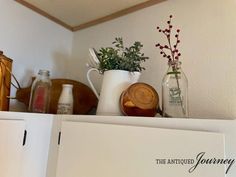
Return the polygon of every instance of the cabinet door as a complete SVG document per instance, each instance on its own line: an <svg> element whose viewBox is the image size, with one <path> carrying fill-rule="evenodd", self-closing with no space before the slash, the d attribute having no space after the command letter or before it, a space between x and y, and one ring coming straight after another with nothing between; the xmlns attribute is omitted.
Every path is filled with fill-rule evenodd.
<svg viewBox="0 0 236 177"><path fill-rule="evenodd" d="M22 171L21 165L22 163L22 155L23 147L22 142L23 144L24 130L25 126L24 121L18 120L0 120L0 176L3 177L21 177Z"/></svg>
<svg viewBox="0 0 236 177"><path fill-rule="evenodd" d="M202 158L224 158L224 134L207 132L191 131L151 128L119 125L73 122L62 122L61 137L61 142L59 150L57 173L57 177L133 177L142 177L146 176L151 177L174 177L178 176L185 177L224 177L224 165L207 165L201 164L190 174L189 169L197 163L197 155L202 152L206 152ZM190 161L186 161L182 164L177 160L190 159Z"/></svg>

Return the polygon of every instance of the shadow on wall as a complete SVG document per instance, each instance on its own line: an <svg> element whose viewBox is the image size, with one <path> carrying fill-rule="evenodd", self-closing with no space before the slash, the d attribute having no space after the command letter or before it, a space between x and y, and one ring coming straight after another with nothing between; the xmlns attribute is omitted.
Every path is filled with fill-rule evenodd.
<svg viewBox="0 0 236 177"><path fill-rule="evenodd" d="M21 87L28 86L32 83L32 78L36 76L37 73L34 73L33 69L28 69L24 70L24 73L22 79L18 82L21 83Z"/></svg>
<svg viewBox="0 0 236 177"><path fill-rule="evenodd" d="M86 66L87 60L88 62L89 55L86 57L81 58L79 57L74 57L70 59L70 62L68 62L68 67L71 69L68 72L68 77L72 78L71 79L79 81L86 85L90 87L89 83L88 83L86 75L89 68ZM96 73L96 72L92 72L94 73L91 73L91 77L92 81L94 84L95 88L99 91L101 87L102 77L102 75Z"/></svg>
<svg viewBox="0 0 236 177"><path fill-rule="evenodd" d="M70 61L71 63L70 57L69 55L61 52L55 52L52 57L52 68L50 72L51 74L51 78L63 78L70 79L68 75L69 69L70 71L69 66Z"/></svg>
<svg viewBox="0 0 236 177"><path fill-rule="evenodd" d="M17 81L20 83L21 88L29 87L32 83L32 78L37 76L38 72L38 69L48 69L50 72L50 78L66 78L70 79L67 75L69 68L68 70L69 57L71 56L64 54L66 53L54 52L56 53L52 54L51 61L49 61L45 66L47 67L41 68L37 68L37 70L30 69L28 68L24 70L23 78L22 76L20 80ZM16 111L23 112L27 112L27 108L24 104L20 102L15 99L11 99L10 104L10 111ZM17 88L11 87L11 96L14 97L15 97ZM12 81L13 82L14 82L13 78Z"/></svg>
<svg viewBox="0 0 236 177"><path fill-rule="evenodd" d="M84 58L72 57L61 52L55 52L52 57L53 59L52 69L51 74L52 72L52 77L50 78L58 78L69 79L73 80L78 81L90 87L86 78L87 72L89 68L86 66L86 62L88 59L89 58ZM102 79L102 75L98 74L95 72L91 74L91 76L92 80L96 89L100 92ZM83 62L80 61L85 61L85 63Z"/></svg>
<svg viewBox="0 0 236 177"><path fill-rule="evenodd" d="M52 70L50 71L52 76L51 78L61 78L75 80L80 82L84 84L89 86L89 85L86 79L86 75L89 68L83 63L80 62L83 61L87 61L87 58L83 58L82 60L78 58L73 58L63 53L62 53L57 52L53 54ZM95 73L93 73L92 76L93 81L95 82L95 86L99 87L101 79L101 78L102 77ZM82 76L81 77L81 72L84 75Z"/></svg>
<svg viewBox="0 0 236 177"><path fill-rule="evenodd" d="M63 53L62 53L57 52L53 54L52 70L50 72L52 77L50 78L62 78L75 80L81 82L86 85L88 85L88 83L86 77L87 72L89 68L85 65L87 64L80 62L83 61L87 61L87 58L83 58L83 59L75 57L72 58L72 57ZM101 76L98 76L98 74L94 74L94 81L98 82L99 83L100 81L101 80ZM82 72L82 76L81 74ZM98 85L99 88L99 84Z"/></svg>
<svg viewBox="0 0 236 177"><path fill-rule="evenodd" d="M20 78L22 79L17 81L20 83L21 88L31 85L32 81L32 77L36 76L35 75L34 71L31 69L28 69L24 70L24 73L22 78ZM10 111L27 112L27 108L24 104L20 102L15 99L11 99L10 102ZM15 87L11 87L11 93L12 97L15 97L16 91L17 89ZM13 79L10 81L16 85L15 81Z"/></svg>

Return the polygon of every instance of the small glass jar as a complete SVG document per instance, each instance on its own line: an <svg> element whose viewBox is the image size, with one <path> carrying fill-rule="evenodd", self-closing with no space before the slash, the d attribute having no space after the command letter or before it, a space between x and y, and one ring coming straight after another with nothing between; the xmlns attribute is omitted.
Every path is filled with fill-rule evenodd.
<svg viewBox="0 0 236 177"><path fill-rule="evenodd" d="M73 90L73 85L69 84L63 84L63 88L58 102L57 114L73 114L73 95L72 88Z"/></svg>
<svg viewBox="0 0 236 177"><path fill-rule="evenodd" d="M34 81L31 88L31 92L29 106L29 110L30 112L43 113L48 113L49 108L50 96L51 87L50 72L47 70L39 70L38 75Z"/></svg>
<svg viewBox="0 0 236 177"><path fill-rule="evenodd" d="M188 81L186 76L182 70L181 67L181 62L177 61L179 62L169 62L169 67L162 81L162 112L164 117L182 117L184 118L189 116L188 113Z"/></svg>

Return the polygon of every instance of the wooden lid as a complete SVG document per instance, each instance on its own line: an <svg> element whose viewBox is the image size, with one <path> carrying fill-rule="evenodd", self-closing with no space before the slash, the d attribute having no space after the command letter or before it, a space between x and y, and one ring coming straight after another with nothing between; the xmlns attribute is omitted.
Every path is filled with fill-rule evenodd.
<svg viewBox="0 0 236 177"><path fill-rule="evenodd" d="M135 106L142 109L151 109L156 108L159 102L159 98L157 93L154 88L147 84L143 83L135 83L129 87L127 91L130 99Z"/></svg>

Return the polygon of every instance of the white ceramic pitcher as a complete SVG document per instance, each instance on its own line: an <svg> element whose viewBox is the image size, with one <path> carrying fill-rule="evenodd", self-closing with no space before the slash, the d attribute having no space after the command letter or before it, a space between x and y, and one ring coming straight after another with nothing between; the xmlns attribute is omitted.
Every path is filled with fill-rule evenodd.
<svg viewBox="0 0 236 177"><path fill-rule="evenodd" d="M140 72L132 72L121 70L109 70L104 72L104 75L101 89L100 96L99 95L94 86L90 78L90 74L93 70L99 73L98 69L92 68L88 70L87 74L87 78L90 85L93 91L98 98L99 100L96 114L99 115L122 115L121 111L120 110L119 101L121 93L125 90L132 84L137 82L140 76Z"/></svg>

